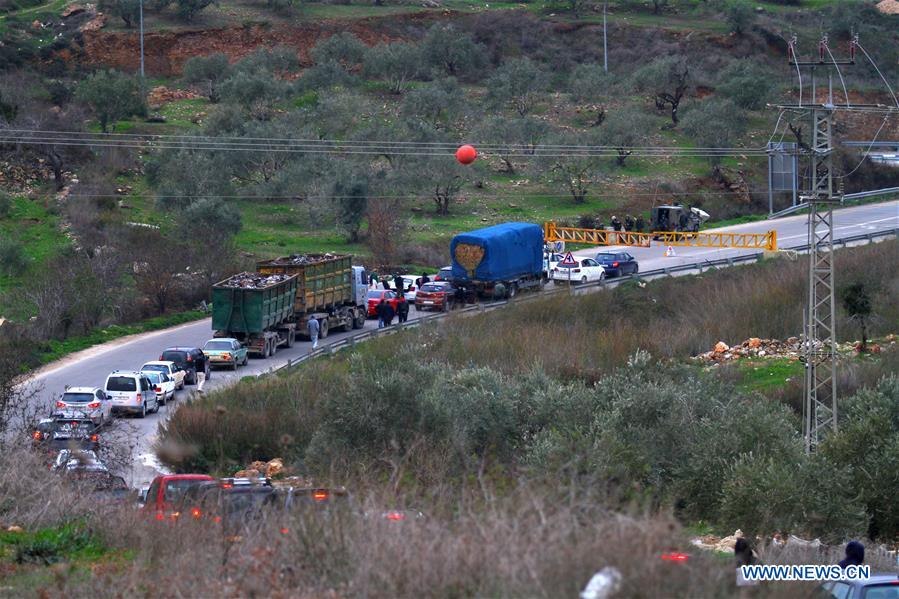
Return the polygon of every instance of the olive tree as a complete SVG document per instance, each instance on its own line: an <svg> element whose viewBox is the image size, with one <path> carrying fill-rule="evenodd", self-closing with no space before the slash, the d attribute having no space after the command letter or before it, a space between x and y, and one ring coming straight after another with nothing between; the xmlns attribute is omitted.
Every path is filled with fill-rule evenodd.
<svg viewBox="0 0 899 599"><path fill-rule="evenodd" d="M192 57L185 62L183 72L184 80L188 83L199 86L211 103L216 103L220 100L219 85L231 75L231 68L227 56L222 53L214 53L206 56Z"/></svg>
<svg viewBox="0 0 899 599"><path fill-rule="evenodd" d="M475 43L469 35L462 32L454 25L437 23L429 29L421 43L421 48L425 62L439 75L470 79L484 66L486 56L484 47Z"/></svg>
<svg viewBox="0 0 899 599"><path fill-rule="evenodd" d="M590 189L598 182L606 167L602 157L583 152L569 152L564 155L551 157L546 164L548 178L551 182L560 186L568 193L575 204L585 204ZM573 135L558 135L550 142L554 145L581 146L590 145L600 145L601 140L595 133L585 137Z"/></svg>
<svg viewBox="0 0 899 599"><path fill-rule="evenodd" d="M763 108L775 91L777 84L770 71L765 70L749 60L736 60L727 65L719 74L717 78L716 92L731 100L739 107L750 110L758 110Z"/></svg>
<svg viewBox="0 0 899 599"><path fill-rule="evenodd" d="M633 149L646 141L655 125L653 119L638 108L633 106L627 106L614 111L605 121L600 130L601 138L605 145L614 147L617 153L616 162L619 167L623 167L628 156L633 153Z"/></svg>
<svg viewBox="0 0 899 599"><path fill-rule="evenodd" d="M348 32L343 32L331 36L323 40L318 41L311 50L310 53L315 63L318 64L330 61L334 61L347 71L362 62L368 48L358 37Z"/></svg>
<svg viewBox="0 0 899 599"><path fill-rule="evenodd" d="M513 58L503 63L487 81L488 97L494 104L509 106L522 117L526 116L534 107L542 92L546 90L548 83L548 74L543 67L527 58Z"/></svg>
<svg viewBox="0 0 899 599"><path fill-rule="evenodd" d="M572 70L568 80L568 89L574 101L587 104L593 107L594 115L590 123L590 127L601 125L606 117L607 109L615 79L611 74L607 73L601 65L594 63L580 64Z"/></svg>
<svg viewBox="0 0 899 599"><path fill-rule="evenodd" d="M129 76L112 70L103 70L95 73L83 81L76 90L76 96L84 103L89 106L99 121L102 131L106 134L121 119L134 115L145 115L147 110L146 98L136 77Z"/></svg>
<svg viewBox="0 0 899 599"><path fill-rule="evenodd" d="M725 148L732 147L745 132L749 121L744 111L740 109L731 101L708 98L690 110L684 117L683 128L686 133L695 139L700 147L711 148ZM710 160L713 166L717 166L722 158L718 156L712 156Z"/></svg>
<svg viewBox="0 0 899 599"><path fill-rule="evenodd" d="M505 172L513 175L516 171L516 166L514 160L516 156L532 155L548 133L549 125L543 121L530 117L523 117L509 118L502 116L491 116L483 120L475 129L473 135L478 139L490 140L499 146L498 150L492 151L503 163Z"/></svg>
<svg viewBox="0 0 899 599"><path fill-rule="evenodd" d="M446 130L450 128L450 124L457 118L462 109L464 102L464 94L454 78L448 78L426 85L421 86L407 93L402 104L402 111L405 115L414 117L434 129Z"/></svg>
<svg viewBox="0 0 899 599"><path fill-rule="evenodd" d="M639 69L634 73L632 82L639 91L648 91L654 94L655 107L659 110L669 109L673 127L679 123L679 112L680 106L689 89L690 81L690 74L689 67L685 58L680 56L671 56L653 62Z"/></svg>
<svg viewBox="0 0 899 599"><path fill-rule="evenodd" d="M408 89L412 80L420 71L422 67L422 53L418 46L408 43L379 44L371 48L366 52L363 65L363 71L366 76L386 81L391 92L399 95Z"/></svg>

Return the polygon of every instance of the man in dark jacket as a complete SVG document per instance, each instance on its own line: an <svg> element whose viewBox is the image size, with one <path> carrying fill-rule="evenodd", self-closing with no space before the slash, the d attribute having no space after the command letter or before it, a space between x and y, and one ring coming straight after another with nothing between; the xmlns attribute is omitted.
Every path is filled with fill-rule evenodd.
<svg viewBox="0 0 899 599"><path fill-rule="evenodd" d="M385 327L384 316L384 310L386 305L387 305L385 300L382 298L376 307L375 311L378 318L378 329Z"/></svg>
<svg viewBox="0 0 899 599"><path fill-rule="evenodd" d="M402 295L404 292L404 281L402 277L397 273L394 277L394 282L395 290L398 294Z"/></svg>
<svg viewBox="0 0 899 599"><path fill-rule="evenodd" d="M420 282L419 288L424 285L430 282L431 281L427 273L422 273L422 276Z"/></svg>
<svg viewBox="0 0 899 599"><path fill-rule="evenodd" d="M382 311L384 326L388 327L392 325L392 321L396 314L396 313L392 305L388 302L384 302L384 305Z"/></svg>
<svg viewBox="0 0 899 599"><path fill-rule="evenodd" d="M864 546L860 541L853 540L848 543L845 549L845 558L839 562L839 566L844 569L851 564L856 566L864 564L864 555L865 553Z"/></svg>
<svg viewBox="0 0 899 599"><path fill-rule="evenodd" d="M397 305L396 314L397 312L398 322L401 324L406 322L408 317L409 309L409 304L405 297L401 296L399 301Z"/></svg>

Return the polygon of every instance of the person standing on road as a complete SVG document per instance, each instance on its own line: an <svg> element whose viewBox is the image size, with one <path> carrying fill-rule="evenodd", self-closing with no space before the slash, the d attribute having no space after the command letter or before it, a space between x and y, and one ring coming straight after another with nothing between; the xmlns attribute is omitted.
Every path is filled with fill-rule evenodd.
<svg viewBox="0 0 899 599"><path fill-rule="evenodd" d="M396 311L399 323L402 324L406 322L408 317L409 309L409 304L406 299L405 296L401 296L399 301L397 305L397 309Z"/></svg>
<svg viewBox="0 0 899 599"><path fill-rule="evenodd" d="M419 288L424 285L430 282L431 281L427 274L428 273L422 273L422 276L420 282Z"/></svg>
<svg viewBox="0 0 899 599"><path fill-rule="evenodd" d="M383 313L383 326L388 327L392 325L392 322L396 312L389 302L384 302Z"/></svg>
<svg viewBox="0 0 899 599"><path fill-rule="evenodd" d="M635 225L637 233L642 233L645 227L645 223L643 217L641 216L637 216Z"/></svg>
<svg viewBox="0 0 899 599"><path fill-rule="evenodd" d="M611 220L611 224L614 231L616 232L620 232L622 227L621 225L621 221L619 220L617 216L612 216Z"/></svg>
<svg viewBox="0 0 899 599"><path fill-rule="evenodd" d="M394 281L395 291L401 296L404 292L404 279L398 274L394 274Z"/></svg>
<svg viewBox="0 0 899 599"><path fill-rule="evenodd" d="M385 311L384 311L386 304L385 300L382 298L376 308L376 314L378 318L378 328L384 328L384 321Z"/></svg>
<svg viewBox="0 0 899 599"><path fill-rule="evenodd" d="M320 324L316 318L310 318L307 323L308 330L311 342L312 342L312 349L316 349L318 346L318 342L320 330Z"/></svg>
<svg viewBox="0 0 899 599"><path fill-rule="evenodd" d="M376 270L372 270L370 273L369 282L370 287L375 288L377 288L378 278L378 274Z"/></svg>
<svg viewBox="0 0 899 599"><path fill-rule="evenodd" d="M625 232L629 232L633 231L635 224L634 218L628 214L625 218L624 225Z"/></svg>

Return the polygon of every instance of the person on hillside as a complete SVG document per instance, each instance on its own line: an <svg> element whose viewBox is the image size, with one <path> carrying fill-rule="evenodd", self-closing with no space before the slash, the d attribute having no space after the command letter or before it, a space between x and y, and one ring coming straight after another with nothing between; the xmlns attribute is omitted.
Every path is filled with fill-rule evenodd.
<svg viewBox="0 0 899 599"><path fill-rule="evenodd" d="M850 565L858 566L864 564L865 552L864 546L860 541L852 540L847 545L845 549L845 558L839 562L839 566L844 569Z"/></svg>
<svg viewBox="0 0 899 599"><path fill-rule="evenodd" d="M401 325L407 321L409 310L409 304L405 297L406 296L401 296L399 301L397 305L396 313L398 318L398 321Z"/></svg>
<svg viewBox="0 0 899 599"><path fill-rule="evenodd" d="M395 290L398 294L402 295L404 292L404 279L398 274L394 274L394 282Z"/></svg>
<svg viewBox="0 0 899 599"><path fill-rule="evenodd" d="M393 306L388 302L384 302L383 315L383 319L384 327L388 327L392 325L393 318L395 317L396 313Z"/></svg>
<svg viewBox="0 0 899 599"><path fill-rule="evenodd" d="M310 318L307 322L307 326L311 342L312 342L312 349L316 349L318 346L318 342L320 330L320 324L317 318Z"/></svg>

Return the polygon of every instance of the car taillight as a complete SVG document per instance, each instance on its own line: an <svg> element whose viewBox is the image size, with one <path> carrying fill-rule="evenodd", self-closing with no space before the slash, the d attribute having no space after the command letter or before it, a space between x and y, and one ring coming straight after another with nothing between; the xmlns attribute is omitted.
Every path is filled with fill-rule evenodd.
<svg viewBox="0 0 899 599"><path fill-rule="evenodd" d="M574 271L573 272L577 273L581 272L581 269L580 268L576 268L572 270Z"/></svg>
<svg viewBox="0 0 899 599"><path fill-rule="evenodd" d="M160 354L159 361L163 361L163 356L161 355Z"/></svg>
<svg viewBox="0 0 899 599"><path fill-rule="evenodd" d="M228 352L222 354L222 358L226 360L230 360L231 358L231 357L230 353L226 353Z"/></svg>
<svg viewBox="0 0 899 599"><path fill-rule="evenodd" d="M195 518L200 518L202 514L201 510L198 508L192 508L191 511L191 515Z"/></svg>
<svg viewBox="0 0 899 599"><path fill-rule="evenodd" d="M162 389L158 386L154 388L154 391L157 393L162 393Z"/></svg>
<svg viewBox="0 0 899 599"><path fill-rule="evenodd" d="M88 408L97 408L101 407L101 403L99 402L93 402L87 405Z"/></svg>
<svg viewBox="0 0 899 599"><path fill-rule="evenodd" d="M41 440L43 436L41 432L39 431L34 431L32 435L32 438L36 440Z"/></svg>
<svg viewBox="0 0 899 599"><path fill-rule="evenodd" d="M187 362L191 362L193 361L193 357L190 355L188 355L186 360Z"/></svg>
<svg viewBox="0 0 899 599"><path fill-rule="evenodd" d="M281 528L280 531L280 533L285 535L289 533L289 529L287 528Z"/></svg>
<svg viewBox="0 0 899 599"><path fill-rule="evenodd" d="M90 438L91 442L98 442L99 437L97 434L93 434Z"/></svg>
<svg viewBox="0 0 899 599"><path fill-rule="evenodd" d="M233 488L233 484L229 483L222 483L221 487L225 489L228 489Z"/></svg>
<svg viewBox="0 0 899 599"><path fill-rule="evenodd" d="M315 501L325 501L329 498L329 493L325 490L317 490L313 492L312 496Z"/></svg>
<svg viewBox="0 0 899 599"><path fill-rule="evenodd" d="M397 511L390 511L384 514L385 519L393 521L401 521L405 519L405 514L401 512Z"/></svg>
<svg viewBox="0 0 899 599"><path fill-rule="evenodd" d="M142 395L141 393L137 393L136 396L136 400L138 401L142 401Z"/></svg>
<svg viewBox="0 0 899 599"><path fill-rule="evenodd" d="M216 523L220 523L221 521L221 517L217 516L216 515L213 519L214 522Z"/></svg>
<svg viewBox="0 0 899 599"><path fill-rule="evenodd" d="M665 561L676 561L681 562L686 561L690 558L688 554L680 553L663 553L660 558Z"/></svg>
<svg viewBox="0 0 899 599"><path fill-rule="evenodd" d="M57 401L56 403L56 407L62 407L62 408L66 407L66 405L65 403L61 401Z"/></svg>
<svg viewBox="0 0 899 599"><path fill-rule="evenodd" d="M618 263L617 261L612 263L612 267L616 267L616 269L619 265L619 261Z"/></svg>
<svg viewBox="0 0 899 599"><path fill-rule="evenodd" d="M161 521L165 520L165 514L162 512L157 512L156 515L156 519L157 521Z"/></svg>

